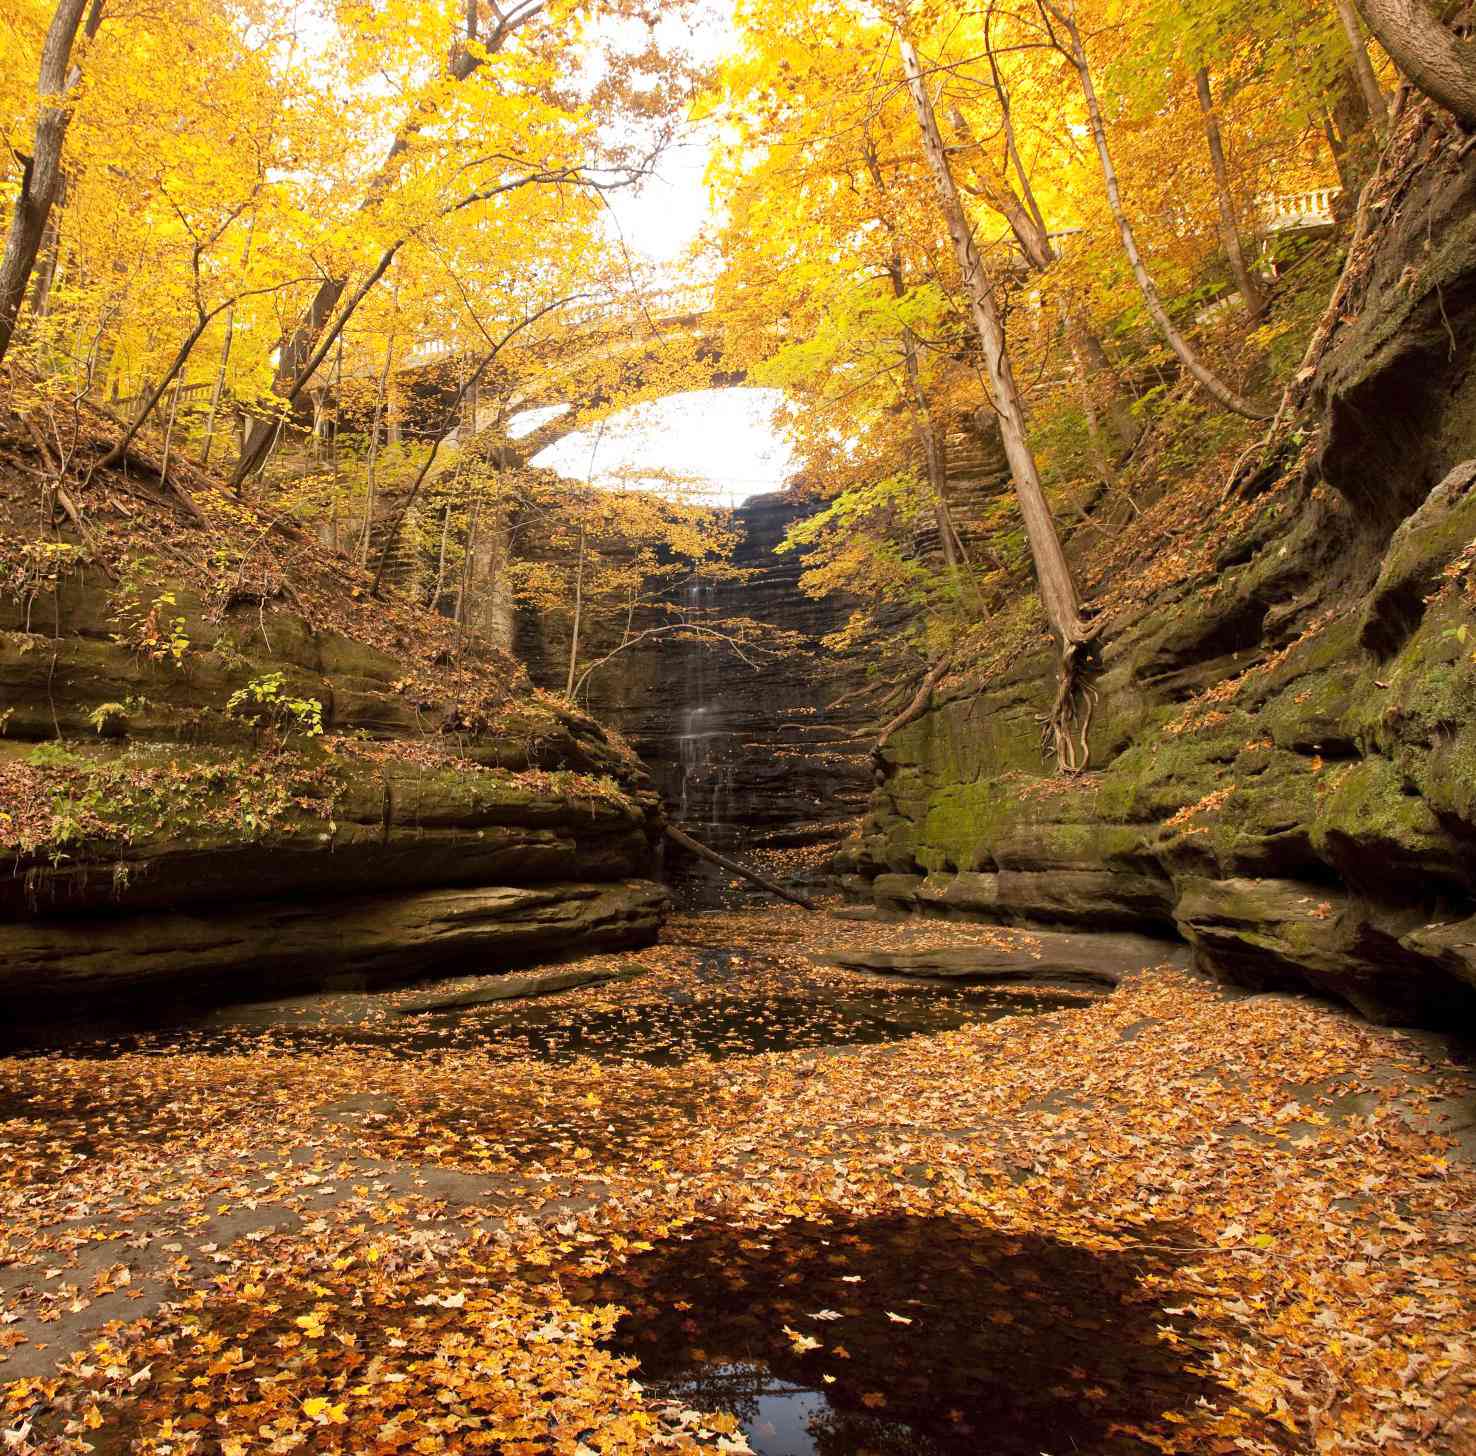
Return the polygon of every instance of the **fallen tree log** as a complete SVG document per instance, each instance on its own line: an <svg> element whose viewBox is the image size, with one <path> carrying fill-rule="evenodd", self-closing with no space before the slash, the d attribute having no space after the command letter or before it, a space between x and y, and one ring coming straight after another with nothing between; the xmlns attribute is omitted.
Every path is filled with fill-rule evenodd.
<svg viewBox="0 0 1476 1456"><path fill-rule="evenodd" d="M817 908L814 903L795 892L789 890L736 861L724 856L704 845L668 822L664 828L665 834L673 843L695 855L756 884L770 893L813 913Z"/></svg>

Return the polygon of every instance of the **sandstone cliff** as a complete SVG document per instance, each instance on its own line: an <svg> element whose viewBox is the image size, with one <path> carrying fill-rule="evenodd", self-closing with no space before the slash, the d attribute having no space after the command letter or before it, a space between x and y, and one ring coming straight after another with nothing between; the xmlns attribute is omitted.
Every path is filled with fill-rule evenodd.
<svg viewBox="0 0 1476 1456"><path fill-rule="evenodd" d="M85 433L74 439L64 501L42 486L59 451L11 421L0 445L0 831L9 873L0 882L0 998L13 1008L153 984L179 994L251 994L267 983L307 987L348 977L409 977L447 964L476 967L571 947L641 943L655 936L667 897L649 875L658 803L634 754L591 719L541 696L514 661L439 616L367 597L367 579L285 522L212 491L209 479L171 467L193 490L199 513L163 499L145 460L134 459L132 477L87 469L99 448Z"/></svg>
<svg viewBox="0 0 1476 1456"><path fill-rule="evenodd" d="M1309 988L1344 1000L1373 1016L1471 1027L1476 1017L1476 397L1470 367L1476 328L1476 161L1437 113L1414 109L1369 197L1371 229L1355 252L1332 334L1317 359L1301 418L1269 469L1223 498L1223 477L1161 500L1144 520L1118 526L1111 550L1075 548L1103 619L1089 732L1092 771L1072 780L1044 775L1039 726L1056 690L1050 645L1033 629L980 672L956 678L929 714L890 744L861 839L847 857L856 885L890 909L1138 929L1188 939L1203 967L1247 985Z"/></svg>

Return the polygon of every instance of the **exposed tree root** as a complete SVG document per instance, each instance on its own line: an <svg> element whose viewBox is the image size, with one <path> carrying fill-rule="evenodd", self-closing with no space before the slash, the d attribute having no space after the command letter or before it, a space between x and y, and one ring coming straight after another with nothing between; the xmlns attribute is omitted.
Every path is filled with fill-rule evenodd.
<svg viewBox="0 0 1476 1456"><path fill-rule="evenodd" d="M668 822L664 827L664 834L680 847L730 872L738 875L758 885L770 893L809 911L818 909L812 901L784 887L736 861L718 853Z"/></svg>
<svg viewBox="0 0 1476 1456"><path fill-rule="evenodd" d="M1082 680L1085 666L1082 659L1089 640L1067 643L1062 649L1056 698L1050 713L1042 718L1042 754L1047 757L1055 756L1058 772L1070 776L1085 772L1090 766L1089 731L1099 694Z"/></svg>

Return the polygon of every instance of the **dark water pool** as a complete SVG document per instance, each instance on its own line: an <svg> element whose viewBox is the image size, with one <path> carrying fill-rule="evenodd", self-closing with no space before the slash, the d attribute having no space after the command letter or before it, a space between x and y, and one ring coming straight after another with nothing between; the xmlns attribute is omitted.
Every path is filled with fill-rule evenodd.
<svg viewBox="0 0 1476 1456"><path fill-rule="evenodd" d="M763 960L733 952L710 952L691 989L588 1005L578 991L506 1010L486 1006L401 1019L385 1000L367 994L306 996L287 1001L209 1008L154 1006L121 1016L0 1030L0 1055L47 1055L103 1059L125 1054L314 1052L359 1047L414 1059L429 1053L483 1051L555 1062L588 1057L672 1065L700 1056L723 1058L769 1052L891 1042L1013 1016L1037 1015L1089 1004L1095 997L1069 991L1002 992L952 985L889 985L851 991L795 983L780 989L756 984L745 993L745 967L762 968Z"/></svg>
<svg viewBox="0 0 1476 1456"><path fill-rule="evenodd" d="M515 1047L520 1054L555 1060L586 1056L638 1059L662 1066L701 1056L723 1058L760 1053L891 1042L1012 1016L1039 1014L1087 1004L1089 998L1052 993L1034 995L973 993L945 989L836 995L728 996L691 1001L661 1002L583 1013L574 1008L534 1008L514 1014L480 1019L473 1034L490 1043Z"/></svg>
<svg viewBox="0 0 1476 1456"><path fill-rule="evenodd" d="M1199 1370L1194 1330L1173 1297L1145 1287L1147 1276L1173 1274L1162 1253L1091 1250L1036 1236L1013 1236L962 1220L897 1216L824 1223L799 1220L768 1229L704 1223L572 1291L591 1302L615 1302L630 1310L617 1329L618 1350L640 1359L637 1377L652 1392L696 1410L735 1412L753 1451L763 1456L1123 1456L1153 1449L1130 1431L1200 1401L1222 1402L1229 1394Z"/></svg>

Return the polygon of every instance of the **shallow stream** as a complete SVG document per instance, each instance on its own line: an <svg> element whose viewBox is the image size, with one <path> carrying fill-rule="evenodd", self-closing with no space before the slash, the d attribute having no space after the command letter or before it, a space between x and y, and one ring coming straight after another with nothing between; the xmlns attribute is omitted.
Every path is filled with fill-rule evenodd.
<svg viewBox="0 0 1476 1456"><path fill-rule="evenodd" d="M1026 1456L1119 1448L1102 1442L1111 1426L1141 1413L1101 1402L1093 1390L1132 1391L1144 1417L1183 1397L1172 1362L1126 1370L1114 1338L1140 1285L1133 1268L1044 1240L1004 1239L968 1222L900 1216L843 1223L787 1222L769 1229L705 1224L570 1289L575 1298L629 1308L616 1333L616 1350L639 1359L638 1379L670 1408L733 1413L756 1456ZM11 1032L12 1054L102 1061L126 1055L233 1057L357 1050L486 1071L485 1058L566 1063L582 1058L674 1069L683 1063L896 1042L985 1022L1063 1012L1096 998L1074 992L1009 990L952 982L913 982L826 971L794 953L687 942L667 960L653 950L645 975L534 999L414 1015L399 1015L395 992L333 992L227 1007L156 1003L127 1017ZM704 1103L601 1107L588 1128L545 1108L517 1123L517 1109L502 1107L488 1136L528 1166L573 1141L618 1161L642 1148L642 1120L705 1117ZM0 1115L61 1127L126 1110L95 1106L90 1076L81 1075L63 1103L0 1097ZM124 1118L136 1140L168 1135L178 1111L148 1096ZM393 1111L376 1140L393 1159L414 1160L414 1149L392 1145ZM106 1159L114 1149L83 1134L76 1148ZM484 1117L469 1085L466 1117ZM454 1131L460 1110L447 1107L441 1118Z"/></svg>

